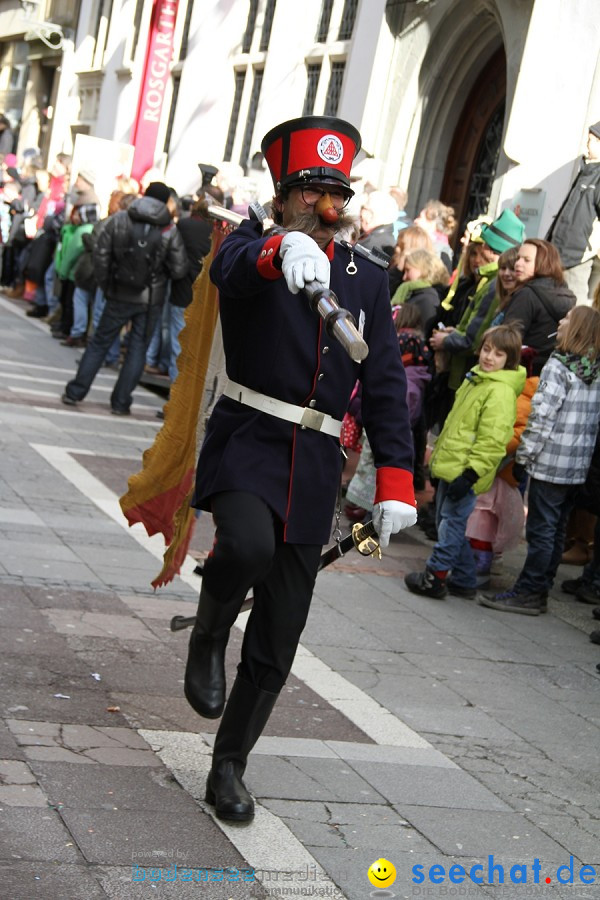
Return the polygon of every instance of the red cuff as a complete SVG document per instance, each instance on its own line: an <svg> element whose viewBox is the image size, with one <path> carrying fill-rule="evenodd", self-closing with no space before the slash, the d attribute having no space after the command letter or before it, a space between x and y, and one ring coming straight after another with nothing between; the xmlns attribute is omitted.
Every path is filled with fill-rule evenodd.
<svg viewBox="0 0 600 900"><path fill-rule="evenodd" d="M413 475L410 471L394 467L381 467L376 469L376 491L374 504L385 500L397 500L412 506L416 506L414 494Z"/></svg>
<svg viewBox="0 0 600 900"><path fill-rule="evenodd" d="M276 280L282 276L281 261L278 251L284 235L274 235L266 240L260 253L257 262L257 268L260 275L264 278L270 280Z"/></svg>

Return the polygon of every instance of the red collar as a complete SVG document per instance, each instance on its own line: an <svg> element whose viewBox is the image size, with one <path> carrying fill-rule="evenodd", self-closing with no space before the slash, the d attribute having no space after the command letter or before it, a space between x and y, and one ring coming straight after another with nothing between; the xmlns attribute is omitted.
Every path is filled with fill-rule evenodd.
<svg viewBox="0 0 600 900"><path fill-rule="evenodd" d="M330 262L333 260L334 256L335 243L332 238L326 247L324 251Z"/></svg>

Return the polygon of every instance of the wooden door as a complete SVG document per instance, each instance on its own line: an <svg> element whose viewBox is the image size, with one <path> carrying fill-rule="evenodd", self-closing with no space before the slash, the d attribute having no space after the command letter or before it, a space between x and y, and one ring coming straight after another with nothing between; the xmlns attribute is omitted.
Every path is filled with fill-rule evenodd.
<svg viewBox="0 0 600 900"><path fill-rule="evenodd" d="M456 245L461 238L466 223L487 211L501 146L506 98L506 61L504 48L500 48L489 61L479 75L465 103L455 130L446 164L440 197L443 202L454 207L457 220L459 224L455 238Z"/></svg>

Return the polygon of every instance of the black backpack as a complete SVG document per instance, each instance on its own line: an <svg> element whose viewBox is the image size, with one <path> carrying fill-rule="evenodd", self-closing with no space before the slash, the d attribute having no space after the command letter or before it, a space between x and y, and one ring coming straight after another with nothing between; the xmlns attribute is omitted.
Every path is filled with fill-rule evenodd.
<svg viewBox="0 0 600 900"><path fill-rule="evenodd" d="M147 223L129 221L129 242L125 247L115 247L116 264L113 271L113 278L116 285L131 293L140 293L150 286L153 275L157 268L160 261L159 249L162 240L163 230L157 226L153 226Z"/></svg>

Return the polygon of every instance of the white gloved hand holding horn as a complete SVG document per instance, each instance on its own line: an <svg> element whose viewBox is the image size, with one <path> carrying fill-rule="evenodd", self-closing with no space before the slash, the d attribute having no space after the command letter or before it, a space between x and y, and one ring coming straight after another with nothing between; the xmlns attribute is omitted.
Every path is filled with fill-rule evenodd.
<svg viewBox="0 0 600 900"><path fill-rule="evenodd" d="M317 281L325 288L329 288L330 272L330 264L326 255L312 238L301 232L293 231L286 234L280 244L279 253L282 260L282 270L287 286L291 293L296 294L309 283Z"/></svg>

